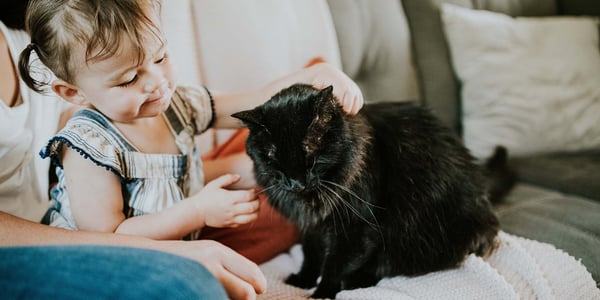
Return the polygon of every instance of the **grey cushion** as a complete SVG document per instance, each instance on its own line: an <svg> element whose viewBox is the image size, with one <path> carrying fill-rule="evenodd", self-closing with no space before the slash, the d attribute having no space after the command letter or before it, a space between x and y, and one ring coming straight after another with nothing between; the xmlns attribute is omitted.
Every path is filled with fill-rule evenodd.
<svg viewBox="0 0 600 300"><path fill-rule="evenodd" d="M585 151L574 153L559 153L526 157L512 158L510 163L517 172L520 180L526 182L553 189L565 193L577 195L589 198L600 202L600 150L594 151Z"/></svg>
<svg viewBox="0 0 600 300"><path fill-rule="evenodd" d="M414 62L420 90L421 100L429 106L438 117L455 130L460 131L459 102L458 85L454 76L440 18L439 5L441 1L431 0L403 0L402 2L407 19L411 36ZM471 0L459 0L451 2L471 8Z"/></svg>
<svg viewBox="0 0 600 300"><path fill-rule="evenodd" d="M549 243L578 259L584 264L596 282L600 282L600 257L597 252L600 247L600 225L598 221L600 210L600 203L575 196L565 195L546 189L524 184L519 184L514 188L506 199L495 209L500 219L501 227L505 232L532 239Z"/></svg>
<svg viewBox="0 0 600 300"><path fill-rule="evenodd" d="M560 14L565 15L591 15L600 16L600 1L592 0L558 0L558 7Z"/></svg>

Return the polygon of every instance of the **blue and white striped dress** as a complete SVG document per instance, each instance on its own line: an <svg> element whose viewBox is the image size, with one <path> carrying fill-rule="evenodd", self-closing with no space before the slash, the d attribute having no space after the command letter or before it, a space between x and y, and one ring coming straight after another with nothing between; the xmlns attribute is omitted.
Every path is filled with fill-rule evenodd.
<svg viewBox="0 0 600 300"><path fill-rule="evenodd" d="M181 154L160 154L142 153L133 146L105 116L95 110L84 109L77 112L60 132L50 140L40 153L43 158L50 157L55 165L59 183L51 191L52 202L44 221L50 225L73 230L78 230L71 212L61 161L63 145L70 147L100 167L105 168L118 176L122 184L125 216L129 217L155 213L169 207L185 198L198 192L203 186L203 173L201 160L194 143L194 136L204 131L211 126L214 116L212 100L208 90L189 87L178 87L173 96L170 106L163 114L175 138Z"/></svg>

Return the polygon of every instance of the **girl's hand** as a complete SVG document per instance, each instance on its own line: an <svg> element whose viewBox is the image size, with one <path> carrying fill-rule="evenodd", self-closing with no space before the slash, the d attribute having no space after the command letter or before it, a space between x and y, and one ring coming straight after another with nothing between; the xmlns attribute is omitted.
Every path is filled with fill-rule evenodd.
<svg viewBox="0 0 600 300"><path fill-rule="evenodd" d="M307 77L303 81L314 86L316 88L322 89L330 85L333 85L333 93L340 102L344 109L349 114L354 115L362 108L364 101L361 90L355 82L339 69L327 63L319 63L307 68L302 71L306 72L302 75Z"/></svg>
<svg viewBox="0 0 600 300"><path fill-rule="evenodd" d="M190 200L194 201L196 207L204 218L204 225L214 227L234 227L254 221L258 217L259 201L254 189L242 190L226 190L225 188L234 184L240 180L240 176L228 174L220 177L210 182L197 194L191 197Z"/></svg>

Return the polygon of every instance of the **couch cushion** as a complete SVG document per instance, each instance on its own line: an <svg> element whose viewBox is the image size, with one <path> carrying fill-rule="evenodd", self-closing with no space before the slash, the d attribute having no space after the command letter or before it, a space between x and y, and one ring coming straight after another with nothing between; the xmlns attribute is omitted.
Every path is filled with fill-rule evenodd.
<svg viewBox="0 0 600 300"><path fill-rule="evenodd" d="M342 61L343 70L358 83L367 102L415 100L419 98L411 55L408 28L405 16L399 1L395 0L377 0L377 5L373 5L372 0L349 1L345 0L328 0L333 20L335 24Z"/></svg>
<svg viewBox="0 0 600 300"><path fill-rule="evenodd" d="M510 164L516 171L519 177L522 181L541 186L554 189L564 193L578 195L592 199L600 202L600 150L573 153L558 153L528 157L514 158L510 159Z"/></svg>
<svg viewBox="0 0 600 300"><path fill-rule="evenodd" d="M435 0L402 0L405 13L408 21L411 37L414 61L420 90L421 100L431 107L436 114L450 126L460 132L461 131L460 116L459 86L452 69L449 53L442 27L440 15L440 3L452 3L468 8L487 9L512 15L537 16L557 14L554 0Z"/></svg>
<svg viewBox="0 0 600 300"><path fill-rule="evenodd" d="M593 201L585 198L563 194L525 184L518 184L508 196L496 209L503 230L509 233L528 238L552 244L580 260L586 267L596 282L600 282L600 256L597 255L600 248L600 223L598 219L600 212L600 202Z"/></svg>

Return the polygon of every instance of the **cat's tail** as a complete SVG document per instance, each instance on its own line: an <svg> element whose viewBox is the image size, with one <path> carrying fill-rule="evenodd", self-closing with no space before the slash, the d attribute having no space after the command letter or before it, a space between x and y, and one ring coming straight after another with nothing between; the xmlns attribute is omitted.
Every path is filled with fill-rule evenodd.
<svg viewBox="0 0 600 300"><path fill-rule="evenodd" d="M489 199L492 204L499 204L514 186L517 180L517 172L511 168L508 163L508 152L506 148L502 146L496 146L493 154L485 163L485 170L486 174Z"/></svg>

